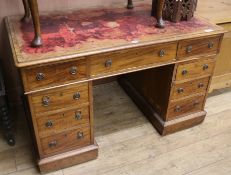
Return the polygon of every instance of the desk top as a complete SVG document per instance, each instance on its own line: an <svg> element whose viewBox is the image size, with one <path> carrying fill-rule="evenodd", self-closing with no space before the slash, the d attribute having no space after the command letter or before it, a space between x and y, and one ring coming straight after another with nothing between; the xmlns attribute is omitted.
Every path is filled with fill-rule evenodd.
<svg viewBox="0 0 231 175"><path fill-rule="evenodd" d="M27 24L20 23L20 17L18 16L7 17L5 21L8 32L11 45L13 52L15 64L18 67L23 67L53 62L62 61L69 59L77 59L89 55L105 52L118 50L140 46L160 43L173 41L215 34L222 33L224 32L222 28L210 23L203 19L195 18L187 22L173 23L166 21L166 25L165 29L159 29L154 27L156 22L154 18L150 16L151 10L151 4L142 4L137 6L133 10L129 10L123 7L117 7L109 9L101 9L103 8L79 10L67 13L41 15L41 28L42 32L43 46L38 48L34 48L30 47L30 42L34 36L32 22Z"/></svg>

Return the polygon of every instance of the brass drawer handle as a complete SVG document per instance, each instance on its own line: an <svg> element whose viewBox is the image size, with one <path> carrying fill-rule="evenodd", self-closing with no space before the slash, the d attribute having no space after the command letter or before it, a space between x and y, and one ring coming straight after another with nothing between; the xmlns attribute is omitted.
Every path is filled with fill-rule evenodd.
<svg viewBox="0 0 231 175"><path fill-rule="evenodd" d="M45 79L45 74L43 73L37 73L36 78L37 81L41 81Z"/></svg>
<svg viewBox="0 0 231 175"><path fill-rule="evenodd" d="M164 57L166 52L164 51L166 50L161 49L159 53L160 58L161 57Z"/></svg>
<svg viewBox="0 0 231 175"><path fill-rule="evenodd" d="M80 93L81 92L76 92L73 96L74 101L75 100L79 100L81 96Z"/></svg>
<svg viewBox="0 0 231 175"><path fill-rule="evenodd" d="M184 92L184 89L182 88L180 88L176 91L180 94Z"/></svg>
<svg viewBox="0 0 231 175"><path fill-rule="evenodd" d="M204 84L203 83L199 83L198 86L198 88L203 88L204 86Z"/></svg>
<svg viewBox="0 0 231 175"><path fill-rule="evenodd" d="M194 100L193 106L196 106L200 103L197 99L195 102Z"/></svg>
<svg viewBox="0 0 231 175"><path fill-rule="evenodd" d="M77 67L76 66L72 66L69 71L69 72L71 75L75 75L77 72Z"/></svg>
<svg viewBox="0 0 231 175"><path fill-rule="evenodd" d="M175 107L175 112L180 112L181 111L181 107L179 105Z"/></svg>
<svg viewBox="0 0 231 175"><path fill-rule="evenodd" d="M112 66L112 61L113 60L110 59L106 60L105 65L106 69L107 68Z"/></svg>
<svg viewBox="0 0 231 175"><path fill-rule="evenodd" d="M182 75L186 75L188 72L185 68L182 72Z"/></svg>
<svg viewBox="0 0 231 175"><path fill-rule="evenodd" d="M79 111L75 113L75 119L77 120L81 120L82 118L81 111Z"/></svg>
<svg viewBox="0 0 231 175"><path fill-rule="evenodd" d="M53 126L53 122L49 120L50 121L47 121L45 125L47 129L48 128L51 128Z"/></svg>
<svg viewBox="0 0 231 175"><path fill-rule="evenodd" d="M213 48L214 44L211 42L208 43L208 48L211 49Z"/></svg>
<svg viewBox="0 0 231 175"><path fill-rule="evenodd" d="M49 148L56 147L57 145L57 141L52 141L48 144Z"/></svg>
<svg viewBox="0 0 231 175"><path fill-rule="evenodd" d="M207 70L209 68L208 64L204 64L203 66L203 70Z"/></svg>
<svg viewBox="0 0 231 175"><path fill-rule="evenodd" d="M187 46L186 51L188 53L192 52L192 48L194 48L190 45L191 46Z"/></svg>
<svg viewBox="0 0 231 175"><path fill-rule="evenodd" d="M45 106L45 107L50 105L50 97L48 96L44 96L42 99L42 105Z"/></svg>
<svg viewBox="0 0 231 175"><path fill-rule="evenodd" d="M77 135L77 139L83 139L84 137L84 133L82 132L78 132Z"/></svg>

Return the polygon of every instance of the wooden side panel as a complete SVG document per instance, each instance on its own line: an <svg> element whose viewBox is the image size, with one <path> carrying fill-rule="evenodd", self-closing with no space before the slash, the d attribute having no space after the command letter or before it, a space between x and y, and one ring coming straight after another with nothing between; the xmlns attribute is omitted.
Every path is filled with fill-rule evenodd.
<svg viewBox="0 0 231 175"><path fill-rule="evenodd" d="M123 76L136 90L138 92L143 96L143 98L147 100L155 110L162 118L165 118L169 99L173 73L174 67L174 65L170 65L157 68L142 71L133 73L127 74Z"/></svg>

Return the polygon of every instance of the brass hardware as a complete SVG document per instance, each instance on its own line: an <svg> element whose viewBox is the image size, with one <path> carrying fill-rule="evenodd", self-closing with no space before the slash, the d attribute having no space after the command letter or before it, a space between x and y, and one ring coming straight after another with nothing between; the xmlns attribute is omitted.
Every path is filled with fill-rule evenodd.
<svg viewBox="0 0 231 175"><path fill-rule="evenodd" d="M204 84L203 83L199 83L198 86L198 88L200 88L204 87Z"/></svg>
<svg viewBox="0 0 231 175"><path fill-rule="evenodd" d="M110 59L106 60L105 65L105 67L111 67L112 65L112 61L113 60Z"/></svg>
<svg viewBox="0 0 231 175"><path fill-rule="evenodd" d="M82 118L81 111L79 111L75 113L75 119L77 120L81 120Z"/></svg>
<svg viewBox="0 0 231 175"><path fill-rule="evenodd" d="M42 98L42 102L43 106L49 106L50 104L50 97L49 96L45 96Z"/></svg>
<svg viewBox="0 0 231 175"><path fill-rule="evenodd" d="M52 141L47 145L51 148L57 146L57 141Z"/></svg>
<svg viewBox="0 0 231 175"><path fill-rule="evenodd" d="M37 81L42 81L45 77L46 76L42 73L37 73L36 78Z"/></svg>
<svg viewBox="0 0 231 175"><path fill-rule="evenodd" d="M177 91L179 94L184 92L184 89L183 88L179 88Z"/></svg>
<svg viewBox="0 0 231 175"><path fill-rule="evenodd" d="M53 126L53 122L49 120L50 121L47 121L45 125L47 128L51 128Z"/></svg>
<svg viewBox="0 0 231 175"><path fill-rule="evenodd" d="M175 108L175 112L180 112L181 111L181 107L180 106L176 106Z"/></svg>
<svg viewBox="0 0 231 175"><path fill-rule="evenodd" d="M77 72L77 67L76 66L72 66L69 71L71 75L75 75Z"/></svg>
<svg viewBox="0 0 231 175"><path fill-rule="evenodd" d="M203 66L203 70L207 70L209 68L208 64L204 64Z"/></svg>
<svg viewBox="0 0 231 175"><path fill-rule="evenodd" d="M165 50L161 49L159 53L159 56L162 57L165 55Z"/></svg>
<svg viewBox="0 0 231 175"><path fill-rule="evenodd" d="M75 100L79 100L81 96L80 97L80 92L76 92L73 96L74 101Z"/></svg>
<svg viewBox="0 0 231 175"><path fill-rule="evenodd" d="M188 72L185 68L182 72L182 75L186 75Z"/></svg>
<svg viewBox="0 0 231 175"><path fill-rule="evenodd" d="M194 100L193 106L195 106L199 104L199 101L197 99L195 102Z"/></svg>
<svg viewBox="0 0 231 175"><path fill-rule="evenodd" d="M209 49L213 48L214 44L211 42L208 43L208 47Z"/></svg>
<svg viewBox="0 0 231 175"><path fill-rule="evenodd" d="M78 132L77 135L77 139L83 139L84 137L84 133L82 132Z"/></svg>
<svg viewBox="0 0 231 175"><path fill-rule="evenodd" d="M188 53L192 52L192 48L194 48L190 45L191 46L187 46L186 51Z"/></svg>

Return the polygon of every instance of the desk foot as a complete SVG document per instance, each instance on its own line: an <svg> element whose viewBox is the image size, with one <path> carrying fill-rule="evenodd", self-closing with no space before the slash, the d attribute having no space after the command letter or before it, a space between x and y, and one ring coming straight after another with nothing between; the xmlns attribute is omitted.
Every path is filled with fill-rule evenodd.
<svg viewBox="0 0 231 175"><path fill-rule="evenodd" d="M199 124L202 123L206 115L206 112L204 111L199 112L191 114L192 115L187 115L183 117L169 121L164 121L158 114L154 109L145 99L133 86L126 78L120 78L118 81L121 86L140 109L149 120L159 133L161 135L165 135L189 128Z"/></svg>
<svg viewBox="0 0 231 175"><path fill-rule="evenodd" d="M38 165L41 173L45 173L58 170L75 165L89 161L97 158L98 154L98 146L96 142L93 145L87 146L83 148L78 149L60 154L46 158L41 159L38 161Z"/></svg>

